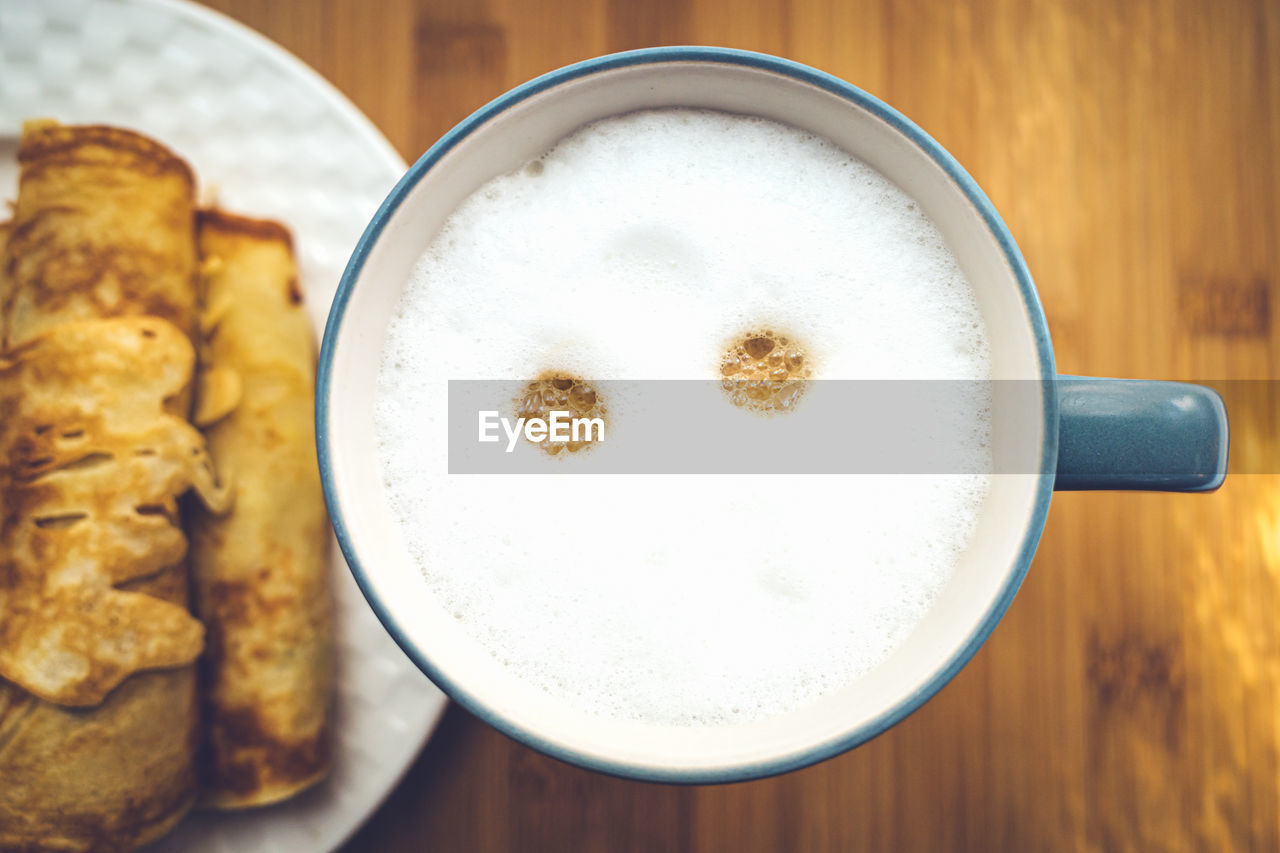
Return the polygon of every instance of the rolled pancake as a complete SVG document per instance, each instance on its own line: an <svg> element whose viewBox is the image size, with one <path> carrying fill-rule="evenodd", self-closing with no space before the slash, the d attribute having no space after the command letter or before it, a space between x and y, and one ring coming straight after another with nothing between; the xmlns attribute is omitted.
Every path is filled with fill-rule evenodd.
<svg viewBox="0 0 1280 853"><path fill-rule="evenodd" d="M151 314L165 318L191 337L199 330L194 223L194 178L184 162L154 141L128 131L104 127L68 127L41 120L25 124L19 151L19 193L0 262L0 341L11 347L69 322L86 318ZM22 850L127 850L163 833L185 814L196 795L195 748L199 741L195 668L187 664L177 668L140 671L126 678L99 706L75 710L39 699L13 684L4 684L0 700L0 839L22 838ZM119 583L119 588L185 607L188 600L187 568L179 553L165 570ZM172 399L167 410L182 416L190 406L189 382Z"/></svg>
<svg viewBox="0 0 1280 853"><path fill-rule="evenodd" d="M222 518L197 509L190 517L191 562L197 612L208 631L203 670L207 744L202 802L214 808L235 809L279 801L319 781L328 773L333 682L333 628L328 550L329 528L318 474L313 427L315 357L311 327L302 303L289 233L279 224L212 211L200 214L197 240L206 268L207 305L196 420L203 427L216 465L234 483L234 509Z"/></svg>
<svg viewBox="0 0 1280 853"><path fill-rule="evenodd" d="M127 851L162 834L182 817L194 797L195 699L193 662L202 649L202 628L184 607L183 575L164 569L181 559L187 543L178 522L177 498L191 487L214 507L225 508L229 494L217 484L202 436L171 408L194 374L194 349L184 334L159 318L139 317L69 323L0 356L0 668L0 850Z"/></svg>

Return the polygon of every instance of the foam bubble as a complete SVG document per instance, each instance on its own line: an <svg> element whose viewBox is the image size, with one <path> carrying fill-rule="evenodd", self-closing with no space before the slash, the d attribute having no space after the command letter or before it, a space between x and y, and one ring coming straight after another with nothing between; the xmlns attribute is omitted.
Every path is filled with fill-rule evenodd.
<svg viewBox="0 0 1280 853"><path fill-rule="evenodd" d="M701 111L663 109L604 120L573 134L535 161L475 192L428 243L389 329L375 412L386 492L411 554L440 601L493 656L527 681L592 713L670 724L729 724L785 712L847 684L879 663L909 634L945 584L971 534L989 483L983 476L839 477L447 477L446 410L448 379L532 379L550 368L588 379L721 379L725 344L749 329L783 329L803 340L810 379L987 378L990 352L971 288L938 232L908 196L871 168L821 138L769 121ZM968 428L977 447L986 445L990 417L979 406ZM610 414L622 430L627 401L610 399Z"/></svg>
<svg viewBox="0 0 1280 853"><path fill-rule="evenodd" d="M799 342L768 329L750 331L740 336L725 349L720 362L721 386L735 405L762 414L773 414L794 411L805 389L805 379L812 375L812 367L805 358L803 346Z"/></svg>

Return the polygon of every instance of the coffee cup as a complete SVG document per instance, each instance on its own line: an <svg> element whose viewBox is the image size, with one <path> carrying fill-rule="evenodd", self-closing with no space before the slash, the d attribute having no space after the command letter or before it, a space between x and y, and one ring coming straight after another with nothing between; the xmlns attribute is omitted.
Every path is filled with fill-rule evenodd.
<svg viewBox="0 0 1280 853"><path fill-rule="evenodd" d="M509 735L552 756L598 771L652 781L706 783L751 779L809 765L860 744L902 720L945 685L980 647L1010 604L1032 560L1055 488L1209 491L1226 476L1227 422L1222 400L1210 389L1178 383L1063 377L1056 373L1049 331L1031 277L1010 232L976 183L944 149L893 108L842 80L791 61L767 55L719 48L668 46L599 57L546 74L503 95L461 122L422 156L386 198L354 250L331 309L320 358L316 406L318 456L331 517L347 562L368 600L396 641L432 680L470 711ZM1033 463L995 475L973 536L952 577L913 631L883 662L851 683L793 711L739 724L702 726L660 725L587 713L524 682L483 649L431 593L390 511L379 469L374 413L382 344L404 286L428 239L469 195L496 176L514 172L578 128L603 118L641 109L691 107L756 116L800 128L830 140L874 168L911 196L935 224L972 285L990 340L992 380L1017 392L992 394L990 439L998 455L1010 447Z"/></svg>

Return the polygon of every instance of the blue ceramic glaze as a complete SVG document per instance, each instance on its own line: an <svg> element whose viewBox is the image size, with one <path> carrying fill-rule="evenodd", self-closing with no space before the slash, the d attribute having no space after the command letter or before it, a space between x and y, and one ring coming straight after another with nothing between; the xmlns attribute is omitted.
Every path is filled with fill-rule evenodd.
<svg viewBox="0 0 1280 853"><path fill-rule="evenodd" d="M1173 491L1208 491L1218 488L1225 478L1228 446L1227 414L1219 393L1206 387L1182 383L1064 376L1056 383L1061 420L1055 490L1119 489Z"/></svg>
<svg viewBox="0 0 1280 853"><path fill-rule="evenodd" d="M1026 573L1044 527L1059 461L1059 397L1048 327L1027 267L1010 233L987 197L955 159L916 125L882 101L836 77L787 59L735 49L685 46L644 49L595 58L548 73L514 89L482 107L442 137L408 171L380 207L355 248L332 304L322 346L317 376L316 425L319 465L331 520L348 565L374 611L406 653L438 685L472 713L503 732L551 756L604 773L643 780L677 783L715 783L739 781L781 773L823 761L877 736L916 710L955 676L988 637L1011 602ZM502 111L560 83L615 68L663 62L721 63L757 68L819 87L869 111L901 133L944 170L973 206L997 242L1015 278L1036 345L1038 372L1047 392L1042 396L1045 436L1040 463L1040 484L1018 552L1002 587L969 636L919 689L869 722L795 755L727 768L685 769L608 761L544 739L517 718L497 713L432 663L429 651L413 645L389 608L376 595L350 535L334 480L329 416L334 350L350 296L371 249L414 186L461 140ZM1121 470L1123 459L1151 460L1159 456L1154 446L1177 447L1177 459L1205 459L1225 452L1225 416L1206 399L1201 402L1218 420L1200 418L1196 432L1173 438L1170 431L1183 428L1159 403L1162 387L1136 391L1129 386L1101 383L1067 396L1080 411L1062 422L1064 430L1084 429L1070 445L1059 487L1083 488ZM1221 465L1214 475L1178 480L1176 470L1159 469L1170 476L1164 480L1116 478L1110 487L1210 489L1221 481ZM1122 438L1131 428L1150 438L1137 456L1138 446ZM1125 405L1145 395L1151 406Z"/></svg>

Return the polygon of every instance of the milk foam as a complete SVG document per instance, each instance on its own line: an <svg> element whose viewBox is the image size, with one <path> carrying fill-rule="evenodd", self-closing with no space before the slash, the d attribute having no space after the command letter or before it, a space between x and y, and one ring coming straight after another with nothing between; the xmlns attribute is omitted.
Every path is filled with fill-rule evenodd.
<svg viewBox="0 0 1280 853"><path fill-rule="evenodd" d="M409 550L436 596L472 636L519 677L587 712L664 724L727 724L783 713L844 686L882 661L912 631L951 574L972 533L989 484L986 476L448 477L445 404L448 379L529 379L550 368L596 379L716 379L725 342L764 324L803 339L816 379L989 377L989 349L973 292L938 232L910 198L877 172L823 139L768 121L690 110L659 110L606 119L573 134L524 170L493 180L464 203L430 242L408 284L386 340L375 414L387 497ZM991 427L977 406L968 426L981 453Z"/></svg>

